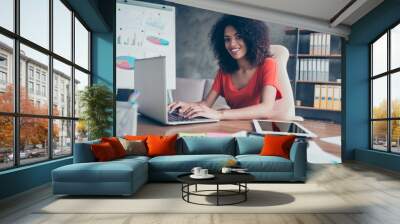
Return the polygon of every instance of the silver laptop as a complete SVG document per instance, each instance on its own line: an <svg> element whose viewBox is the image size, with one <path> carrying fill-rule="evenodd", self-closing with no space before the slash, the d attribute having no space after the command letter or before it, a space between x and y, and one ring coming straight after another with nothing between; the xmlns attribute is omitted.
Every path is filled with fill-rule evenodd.
<svg viewBox="0 0 400 224"><path fill-rule="evenodd" d="M168 99L173 97L168 97L168 92L166 84L166 67L165 56L158 57L135 60L135 70L134 81L135 89L139 91L140 95L138 98L139 112L144 115L165 124L170 125L191 124L195 123L216 122L219 120L200 117L192 119L183 118L176 113L170 113L167 107L169 102L173 102L173 99L169 100Z"/></svg>

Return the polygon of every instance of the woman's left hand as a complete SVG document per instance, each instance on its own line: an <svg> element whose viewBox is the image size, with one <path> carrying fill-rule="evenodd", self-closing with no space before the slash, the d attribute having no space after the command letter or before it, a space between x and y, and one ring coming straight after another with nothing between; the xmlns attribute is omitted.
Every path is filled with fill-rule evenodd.
<svg viewBox="0 0 400 224"><path fill-rule="evenodd" d="M220 111L215 110L206 106L207 105L201 105L201 104L199 105L191 106L187 113L183 115L186 117L190 118L201 117L205 117L207 118L221 120L222 116L222 112Z"/></svg>

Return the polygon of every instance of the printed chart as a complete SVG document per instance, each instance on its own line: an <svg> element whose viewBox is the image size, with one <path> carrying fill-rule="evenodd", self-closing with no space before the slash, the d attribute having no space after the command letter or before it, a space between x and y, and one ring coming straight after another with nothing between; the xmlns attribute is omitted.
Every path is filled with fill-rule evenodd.
<svg viewBox="0 0 400 224"><path fill-rule="evenodd" d="M117 19L116 51L117 83L117 88L123 88L134 89L134 80L135 60L145 58L161 56L166 56L167 74L167 87L170 89L175 89L175 8L173 7L130 0L126 1L122 1L118 0L116 9Z"/></svg>

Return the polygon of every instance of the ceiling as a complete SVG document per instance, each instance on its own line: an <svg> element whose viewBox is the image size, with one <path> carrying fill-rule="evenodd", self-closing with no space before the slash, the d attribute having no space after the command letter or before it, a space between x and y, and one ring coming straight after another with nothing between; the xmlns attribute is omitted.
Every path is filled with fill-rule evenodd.
<svg viewBox="0 0 400 224"><path fill-rule="evenodd" d="M299 28L315 31L329 33L345 37L349 36L351 29L351 25L357 21L363 16L384 1L382 0L167 0L167 1L224 13L242 16Z"/></svg>

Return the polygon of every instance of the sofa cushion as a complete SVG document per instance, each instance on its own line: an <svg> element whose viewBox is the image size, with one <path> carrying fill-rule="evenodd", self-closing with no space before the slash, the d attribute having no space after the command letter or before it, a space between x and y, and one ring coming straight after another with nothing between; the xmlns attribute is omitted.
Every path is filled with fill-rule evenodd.
<svg viewBox="0 0 400 224"><path fill-rule="evenodd" d="M119 139L125 150L127 155L138 155L143 156L147 155L147 150L145 141L137 140L128 140L121 138Z"/></svg>
<svg viewBox="0 0 400 224"><path fill-rule="evenodd" d="M259 154L263 146L264 142L264 138L261 136L251 136L249 137L236 137L237 144L236 145L236 155L251 154Z"/></svg>
<svg viewBox="0 0 400 224"><path fill-rule="evenodd" d="M249 172L292 172L293 170L293 163L289 160L282 157L275 156L271 156L249 155L239 155L235 157L238 161L241 168L247 168Z"/></svg>
<svg viewBox="0 0 400 224"><path fill-rule="evenodd" d="M232 155L219 155L213 154L211 155L185 155L163 156L155 157L149 160L149 170L152 172L162 171L165 172L191 172L192 167L202 167L214 172L218 171L226 164L228 160L235 159Z"/></svg>
<svg viewBox="0 0 400 224"><path fill-rule="evenodd" d="M101 162L113 160L118 158L115 151L112 146L109 142L104 142L97 144L93 144L91 145L91 149L96 159L96 161L100 161Z"/></svg>
<svg viewBox="0 0 400 224"><path fill-rule="evenodd" d="M278 156L290 159L290 150L292 145L296 138L296 136L292 135L266 135L264 138L264 144L262 149L261 150L260 155L265 156Z"/></svg>
<svg viewBox="0 0 400 224"><path fill-rule="evenodd" d="M197 137L194 136L190 137L182 137L182 145L178 150L177 154L193 155L204 154L218 154L235 155L235 142L233 137L203 137L201 136Z"/></svg>
<svg viewBox="0 0 400 224"><path fill-rule="evenodd" d="M131 159L130 161L124 160L118 160L106 162L79 163L67 165L56 169L52 171L53 177L53 181L62 182L127 182L132 181L132 176L134 172L143 172L144 170L148 171L143 167L147 166L147 163L141 160L137 159ZM147 173L143 173L143 175L147 175Z"/></svg>
<svg viewBox="0 0 400 224"><path fill-rule="evenodd" d="M151 135L147 137L146 142L148 150L148 156L155 157L153 156L171 155L175 155L176 153L176 145L177 135L167 136L155 136Z"/></svg>
<svg viewBox="0 0 400 224"><path fill-rule="evenodd" d="M140 136L130 135L126 135L125 134L124 139L129 140L145 141L146 140L148 136Z"/></svg>
<svg viewBox="0 0 400 224"><path fill-rule="evenodd" d="M101 139L102 143L105 142L109 143L112 147L114 151L117 158L121 158L126 156L126 152L123 146L117 137L104 137L102 138Z"/></svg>

